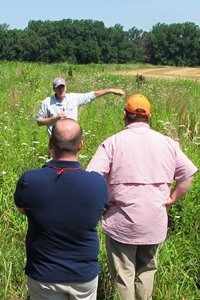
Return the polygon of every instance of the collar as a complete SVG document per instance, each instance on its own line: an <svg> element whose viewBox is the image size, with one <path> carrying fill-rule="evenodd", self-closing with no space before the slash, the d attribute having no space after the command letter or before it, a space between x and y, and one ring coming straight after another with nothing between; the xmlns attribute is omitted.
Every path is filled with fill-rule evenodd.
<svg viewBox="0 0 200 300"><path fill-rule="evenodd" d="M42 167L48 167L54 169L56 171L57 177L56 176L55 181L57 181L60 176L63 172L68 171L74 171L81 170L81 166L79 162L77 161L70 161L56 160L52 160L48 162Z"/></svg>
<svg viewBox="0 0 200 300"><path fill-rule="evenodd" d="M66 97L66 93L65 96L63 99L63 100L60 101L58 100L57 99L54 93L53 98L53 100L56 105L63 105L61 104L65 101Z"/></svg>
<svg viewBox="0 0 200 300"><path fill-rule="evenodd" d="M132 123L127 126L126 125L126 129L132 129L143 128L150 129L150 125L148 123L140 122L135 122L133 123Z"/></svg>
<svg viewBox="0 0 200 300"><path fill-rule="evenodd" d="M51 160L46 163L45 164L43 167L51 167L49 168L57 167L54 169L58 169L67 168L72 170L73 169L81 169L81 166L79 162L77 161L73 161L57 160Z"/></svg>

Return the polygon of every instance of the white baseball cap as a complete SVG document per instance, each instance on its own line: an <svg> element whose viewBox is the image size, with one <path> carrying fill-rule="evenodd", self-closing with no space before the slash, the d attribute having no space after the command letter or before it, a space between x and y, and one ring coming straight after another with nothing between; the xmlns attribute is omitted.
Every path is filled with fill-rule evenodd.
<svg viewBox="0 0 200 300"><path fill-rule="evenodd" d="M66 82L63 78L57 77L59 78L55 78L53 82L53 87L56 88L61 85L62 85L66 86Z"/></svg>

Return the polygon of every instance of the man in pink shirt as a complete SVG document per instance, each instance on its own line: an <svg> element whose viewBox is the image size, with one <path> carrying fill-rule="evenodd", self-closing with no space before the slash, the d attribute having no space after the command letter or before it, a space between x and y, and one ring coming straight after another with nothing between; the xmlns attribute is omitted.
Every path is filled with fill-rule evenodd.
<svg viewBox="0 0 200 300"><path fill-rule="evenodd" d="M197 169L191 161L181 150L178 143L172 139L162 134L151 129L148 123L151 117L150 110L151 106L149 100L143 95L137 94L129 97L124 111L124 120L126 128L122 131L108 138L100 145L88 166L87 170L92 171L96 171L103 175L106 179L109 187L110 197L109 207L104 216L102 224L106 234L106 245L110 270L112 278L116 285L121 299L126 300L140 299L145 300L152 298L154 276L157 269L157 257L159 244L165 240L167 233L167 229L168 221L166 208L171 206L187 192L192 182L195 173ZM175 179L175 186L171 190L171 185Z"/></svg>

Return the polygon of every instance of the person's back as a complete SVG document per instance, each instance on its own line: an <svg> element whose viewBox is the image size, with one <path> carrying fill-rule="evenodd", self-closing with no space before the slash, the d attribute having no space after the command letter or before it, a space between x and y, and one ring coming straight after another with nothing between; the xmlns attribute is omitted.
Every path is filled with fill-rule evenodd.
<svg viewBox="0 0 200 300"><path fill-rule="evenodd" d="M108 234L114 239L124 243L143 244L154 244L162 242L166 237L167 217L166 206L166 202L170 194L170 190L173 179L178 179L182 174L178 170L177 161L177 152L180 156L180 151L178 143L166 136L151 129L147 123L137 122L128 125L125 130L120 132L103 142L102 147L106 150L106 154L111 157L112 155L108 179L110 194L110 207L104 216L103 227ZM101 169L103 164L100 156L95 163L95 170ZM189 160L183 153L185 160ZM188 177L194 173L188 174Z"/></svg>
<svg viewBox="0 0 200 300"><path fill-rule="evenodd" d="M26 185L23 195L23 206L29 221L29 229L27 235L27 243L26 245L28 258L26 268L26 274L39 281L52 282L79 282L92 280L98 273L98 257L99 247L96 226L106 205L105 197L102 199L102 194L105 190L105 182L98 173L91 173L81 170L78 162L70 162L56 161L52 160L45 165L41 170L35 170L27 171L23 176L23 180ZM65 168L62 174L58 176L59 168Z"/></svg>
<svg viewBox="0 0 200 300"><path fill-rule="evenodd" d="M174 177L175 167L176 151L179 147L177 143L169 137L162 135L162 134L151 129L147 123L137 122L128 125L124 130L109 138L103 143L106 144L106 149L111 149L108 151L112 151L112 167L109 176L109 182L114 183L119 181L142 184L161 183L166 182L171 183ZM152 164L154 168L152 170Z"/></svg>
<svg viewBox="0 0 200 300"><path fill-rule="evenodd" d="M106 246L108 257L109 267L113 281L117 286L121 300L127 300L138 299L143 300L152 299L153 284L154 278L157 268L157 260L159 245L166 238L167 232L167 207L172 205L186 193L192 183L193 177L197 169L191 161L181 150L177 142L166 136L151 129L148 123L151 116L150 111L151 106L149 100L144 95L138 94L129 97L124 110L124 120L126 129L110 137L101 143L88 165L87 170L98 172L105 177L108 183L110 196L108 209L104 215L102 225L106 234ZM176 182L171 190L174 179Z"/></svg>
<svg viewBox="0 0 200 300"><path fill-rule="evenodd" d="M64 119L59 121L54 125L51 138L49 144L49 148L52 154L53 159L48 162L40 169L26 171L19 179L14 196L16 205L19 211L28 217L28 229L26 239L26 248L27 260L25 272L28 277L28 286L31 299L39 300L46 299L60 299L68 296L74 299L96 299L99 268L98 261L99 245L96 226L100 218L108 203L108 192L106 183L102 176L94 172L91 173L81 169L80 163L77 160L79 150L81 150L83 143L81 139L82 135L82 130L76 121L69 119Z"/></svg>

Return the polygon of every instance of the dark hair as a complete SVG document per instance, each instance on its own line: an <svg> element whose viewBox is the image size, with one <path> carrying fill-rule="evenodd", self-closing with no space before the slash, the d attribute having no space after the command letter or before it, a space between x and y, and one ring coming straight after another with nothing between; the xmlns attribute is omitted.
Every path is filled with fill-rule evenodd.
<svg viewBox="0 0 200 300"><path fill-rule="evenodd" d="M126 113L126 119L129 124L131 123L138 122L138 121L148 123L150 118L149 116L143 116L132 114L125 109Z"/></svg>
<svg viewBox="0 0 200 300"><path fill-rule="evenodd" d="M57 126L59 122L66 121L66 119L64 120L60 120L55 124L54 125L52 129L52 134L50 139L51 139L54 149L54 150L57 155L60 153L67 152L67 153L76 154L78 153L79 147L82 137L82 132L83 132L82 128L75 120L71 119L67 119L69 122L69 120L77 124L75 125L73 132L68 132L66 129L66 132L60 131L58 126Z"/></svg>

